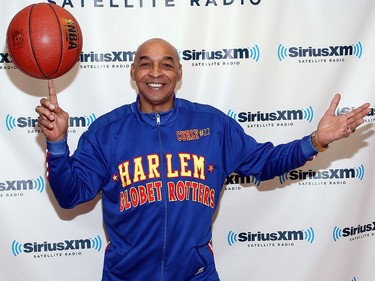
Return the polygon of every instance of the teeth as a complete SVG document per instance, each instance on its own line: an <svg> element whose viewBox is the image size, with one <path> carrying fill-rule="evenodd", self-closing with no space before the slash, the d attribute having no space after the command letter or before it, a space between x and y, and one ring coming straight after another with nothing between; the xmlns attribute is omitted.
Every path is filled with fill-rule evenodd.
<svg viewBox="0 0 375 281"><path fill-rule="evenodd" d="M150 83L147 85L151 86L149 87L158 88L162 86L162 84L154 83Z"/></svg>

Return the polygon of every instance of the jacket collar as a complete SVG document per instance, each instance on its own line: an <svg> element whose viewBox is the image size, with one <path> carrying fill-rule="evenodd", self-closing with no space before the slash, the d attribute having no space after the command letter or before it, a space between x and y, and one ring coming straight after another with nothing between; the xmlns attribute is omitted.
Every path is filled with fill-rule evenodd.
<svg viewBox="0 0 375 281"><path fill-rule="evenodd" d="M176 98L176 96L174 96L174 104L173 108L168 111L164 112L157 113L155 112L151 113L147 113L141 112L139 105L139 95L137 95L136 101L133 103L131 105L132 110L135 115L140 123L155 126L159 125L162 126L169 124L174 121L175 121L178 115L180 108L180 99ZM160 121L160 124L158 124L158 121Z"/></svg>

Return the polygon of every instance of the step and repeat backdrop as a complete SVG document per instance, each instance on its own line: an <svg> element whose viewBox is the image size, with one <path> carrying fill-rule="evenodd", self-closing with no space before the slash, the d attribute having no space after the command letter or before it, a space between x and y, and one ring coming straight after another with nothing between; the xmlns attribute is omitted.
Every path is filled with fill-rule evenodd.
<svg viewBox="0 0 375 281"><path fill-rule="evenodd" d="M80 62L67 74L55 80L60 104L70 114L69 145L74 150L80 136L96 118L118 106L135 101L137 89L128 75L137 45L150 38L160 37L170 41L178 50L183 67L183 78L176 91L179 97L215 106L239 123L246 132L261 142L284 143L311 133L336 92L343 96L335 114L346 113L365 102L371 102L372 110L353 137L333 143L329 149L304 166L269 181L258 182L252 177L229 176L223 184L221 203L213 224L213 245L218 270L222 280L295 281L374 281L375 239L375 130L374 94L375 86L375 2L371 0L350 1L346 0L317 1L277 0L56 0L47 2L62 6L75 16L82 29L84 41ZM88 281L101 280L102 262L107 240L103 224L100 194L92 201L70 210L60 208L51 192L45 173L45 139L36 125L35 107L41 98L47 96L47 81L30 78L19 71L12 62L6 46L6 33L9 22L18 11L35 2L26 0L12 1L2 0L0 12L0 166L0 280L9 281L33 280L44 281L62 281L71 280Z"/></svg>

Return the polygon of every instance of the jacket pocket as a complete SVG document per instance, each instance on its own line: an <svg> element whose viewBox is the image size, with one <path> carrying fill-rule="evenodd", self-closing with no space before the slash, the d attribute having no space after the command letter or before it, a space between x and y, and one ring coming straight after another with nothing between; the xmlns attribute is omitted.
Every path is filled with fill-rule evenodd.
<svg viewBox="0 0 375 281"><path fill-rule="evenodd" d="M213 267L214 269L214 258L211 245L211 241L209 243L204 245L195 247L195 259L191 266L191 280L199 280L200 275L201 276L205 276L207 273L208 269Z"/></svg>

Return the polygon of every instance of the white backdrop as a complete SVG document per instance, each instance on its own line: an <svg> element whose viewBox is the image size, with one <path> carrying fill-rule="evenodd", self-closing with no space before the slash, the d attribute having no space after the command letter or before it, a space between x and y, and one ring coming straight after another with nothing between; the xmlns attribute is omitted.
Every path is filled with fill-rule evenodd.
<svg viewBox="0 0 375 281"><path fill-rule="evenodd" d="M128 76L131 58L125 54L134 51L139 44L152 37L162 37L174 44L181 54L184 75L176 95L198 102L212 104L237 120L246 131L260 141L270 140L277 144L301 137L313 131L335 92L343 94L338 113L346 112L367 101L374 104L375 72L375 2L371 0L350 1L346 0L315 1L307 0L59 0L52 1L70 11L79 21L84 37L82 61L69 73L55 81L61 106L70 113L73 121L69 135L69 143L73 151L81 133L99 116L117 106L134 101L136 94L135 87ZM296 281L371 281L375 273L373 262L375 258L375 180L373 158L375 154L374 115L374 110L366 118L366 123L350 138L332 144L331 148L303 167L270 181L260 183L251 178L228 177L217 217L214 222L214 248L218 270L222 280ZM63 210L57 205L45 177L45 140L34 123L37 116L34 110L40 99L47 95L47 82L27 77L12 65L6 47L6 30L11 19L21 8L36 2L26 0L12 1L1 0L0 19L0 153L1 157L0 188L0 280L9 281L33 280L44 281L76 280L87 281L100 280L106 237L102 224L100 198L71 210ZM197 58L197 52L205 52L206 58ZM212 52L222 56L208 59Z"/></svg>

